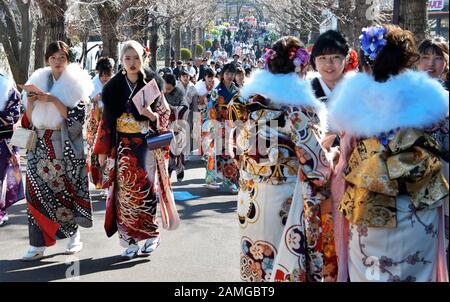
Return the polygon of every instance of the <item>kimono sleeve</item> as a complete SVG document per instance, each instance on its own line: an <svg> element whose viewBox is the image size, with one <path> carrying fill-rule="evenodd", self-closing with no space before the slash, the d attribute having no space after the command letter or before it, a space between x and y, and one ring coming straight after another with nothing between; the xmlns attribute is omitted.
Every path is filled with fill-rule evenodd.
<svg viewBox="0 0 450 302"><path fill-rule="evenodd" d="M4 110L0 112L0 118L2 119L2 123L5 122L9 125L15 124L19 119L20 115L20 93L14 88L10 91L7 103Z"/></svg>
<svg viewBox="0 0 450 302"><path fill-rule="evenodd" d="M71 108L67 107L67 120L66 120L68 131L69 138L73 141L81 135L82 135L83 125L85 121L85 102L81 100L75 107Z"/></svg>
<svg viewBox="0 0 450 302"><path fill-rule="evenodd" d="M292 141L295 145L296 151L302 173L306 179L310 181L316 186L322 187L327 183L331 174L331 169L324 150L321 145L322 135L319 129L319 120L314 111L308 109L296 110L289 109L287 114L288 114L291 132L290 133Z"/></svg>

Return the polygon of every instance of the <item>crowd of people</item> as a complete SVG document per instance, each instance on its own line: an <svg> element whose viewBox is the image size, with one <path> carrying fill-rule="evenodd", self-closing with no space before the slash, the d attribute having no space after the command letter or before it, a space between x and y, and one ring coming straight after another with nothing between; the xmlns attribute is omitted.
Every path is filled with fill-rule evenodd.
<svg viewBox="0 0 450 302"><path fill-rule="evenodd" d="M185 162L196 154L205 160L205 185L212 190L226 189L237 196L237 219L240 235L240 272L242 281L344 282L349 281L448 281L448 193L449 129L448 88L449 51L447 42L439 38L423 40L417 47L412 33L393 25L380 25L362 29L359 50L351 49L342 33L332 30L320 34L310 53L297 37L281 37L270 45L240 53L237 47L245 48L252 36L241 28L231 46L206 50L203 57L173 62L170 67L155 71L148 69L143 47L135 41L126 41L121 52L121 70L113 75L113 63L109 58L99 57L96 76L92 80L77 64L69 64L68 46L60 41L50 44L44 57L49 67L34 71L27 83L36 85L46 93L20 95L13 83L2 76L0 86L2 95L0 121L9 128L20 119L22 127L36 130L38 137L36 148L28 150L25 194L27 203L30 248L22 258L27 261L40 259L56 239L69 238L67 253L77 253L83 248L78 227L92 227L92 210L87 181L104 190L107 201L105 228L108 237L117 233L124 250L121 257L128 259L153 252L160 244L160 232L156 214L157 203L173 202L169 176L175 171L178 182L184 179ZM8 207L24 197L18 149L8 144L10 135L0 140L0 192L0 225L6 224ZM138 111L131 98L153 78L162 92L147 110ZM170 148L148 150L146 140L148 133L164 131L172 128L175 135ZM20 117L19 107L21 98L26 106L26 112ZM86 143L82 135L84 122L87 126ZM223 43L232 43L226 34ZM84 142L89 154L84 154Z"/></svg>

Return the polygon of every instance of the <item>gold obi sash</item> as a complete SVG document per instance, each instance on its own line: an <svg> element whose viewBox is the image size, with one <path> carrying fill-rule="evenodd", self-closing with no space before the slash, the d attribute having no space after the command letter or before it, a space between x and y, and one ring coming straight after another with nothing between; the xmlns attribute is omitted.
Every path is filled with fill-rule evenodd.
<svg viewBox="0 0 450 302"><path fill-rule="evenodd" d="M396 197L401 194L409 195L413 204L417 208L431 207L449 194L449 186L441 172L442 163L438 155L441 148L433 138L422 131L411 129L403 129L396 132L392 140L386 145L381 144L379 138L370 138L362 140L351 155L345 176L348 186L338 208L352 224L373 227L379 227L396 228Z"/></svg>
<svg viewBox="0 0 450 302"><path fill-rule="evenodd" d="M140 133L145 134L148 132L149 128L148 121L137 121L131 113L123 113L117 120L117 128L116 128L118 132L127 133Z"/></svg>

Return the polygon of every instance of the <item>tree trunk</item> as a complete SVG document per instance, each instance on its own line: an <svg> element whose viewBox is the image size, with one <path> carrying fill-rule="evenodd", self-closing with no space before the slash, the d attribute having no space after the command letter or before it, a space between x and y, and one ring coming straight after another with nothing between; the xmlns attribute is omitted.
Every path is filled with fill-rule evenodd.
<svg viewBox="0 0 450 302"><path fill-rule="evenodd" d="M116 27L119 17L118 11L108 2L97 5L97 10L100 21L104 55L113 58L115 62L119 62L118 57L118 52L117 50L119 41L117 35L116 31Z"/></svg>
<svg viewBox="0 0 450 302"><path fill-rule="evenodd" d="M191 25L190 24L187 28L187 48L189 48L194 55L195 49L195 44L197 44L193 41L195 41L194 33L195 35L195 27L193 30Z"/></svg>
<svg viewBox="0 0 450 302"><path fill-rule="evenodd" d="M153 20L152 23L150 30L150 39L151 59L151 64L156 70L157 68L157 60L158 40L158 31L159 25L156 20Z"/></svg>
<svg viewBox="0 0 450 302"><path fill-rule="evenodd" d="M67 36L65 30L65 13L67 10L67 0L55 0L49 1L41 0L37 0L40 9L45 23L47 40L50 43L56 41L62 41L67 42L70 46L70 41L68 41Z"/></svg>
<svg viewBox="0 0 450 302"><path fill-rule="evenodd" d="M241 10L243 5L242 0L238 0L237 2L236 0L237 17L237 22L239 22Z"/></svg>
<svg viewBox="0 0 450 302"><path fill-rule="evenodd" d="M47 45L46 41L45 24L43 19L39 18L37 21L37 24L35 36L34 62L34 70L41 68L44 66L44 60L46 45Z"/></svg>
<svg viewBox="0 0 450 302"><path fill-rule="evenodd" d="M174 36L174 40L175 60L180 60L181 39L181 33L180 26L177 25L175 31Z"/></svg>
<svg viewBox="0 0 450 302"><path fill-rule="evenodd" d="M165 67L166 67L170 66L171 54L171 22L169 21L165 24L164 43L164 51Z"/></svg>
<svg viewBox="0 0 450 302"><path fill-rule="evenodd" d="M400 2L399 25L402 29L406 29L410 31L414 34L415 38L418 43L426 38L427 34L427 9L428 1L424 0L401 0Z"/></svg>
<svg viewBox="0 0 450 302"><path fill-rule="evenodd" d="M82 40L82 46L83 44L82 51L82 55L81 60L82 58L83 69L87 68L86 67L87 60L87 51L88 53L87 45L89 38L89 32L87 31L83 33Z"/></svg>
<svg viewBox="0 0 450 302"><path fill-rule="evenodd" d="M28 78L30 62L33 25L31 18L30 5L31 1L23 3L22 1L16 1L17 8L17 12L13 11L10 6L10 4L3 0L0 0L0 7L5 16L6 24L0 21L0 41L4 47L13 77L14 81L19 84L24 84ZM20 13L20 26L17 25L14 17L14 13Z"/></svg>

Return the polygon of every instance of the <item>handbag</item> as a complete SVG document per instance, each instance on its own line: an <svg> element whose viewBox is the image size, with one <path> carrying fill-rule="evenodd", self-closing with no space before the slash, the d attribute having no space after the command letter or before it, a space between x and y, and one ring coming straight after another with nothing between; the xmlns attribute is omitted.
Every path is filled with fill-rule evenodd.
<svg viewBox="0 0 450 302"><path fill-rule="evenodd" d="M166 147L169 146L174 136L174 134L172 130L168 130L168 131L159 132L150 134L146 137L147 144L149 150L153 150Z"/></svg>
<svg viewBox="0 0 450 302"><path fill-rule="evenodd" d="M34 150L38 138L37 135L36 131L33 129L27 129L20 126L18 126L14 131L12 136L11 139L10 144L22 148L26 149L30 151Z"/></svg>

